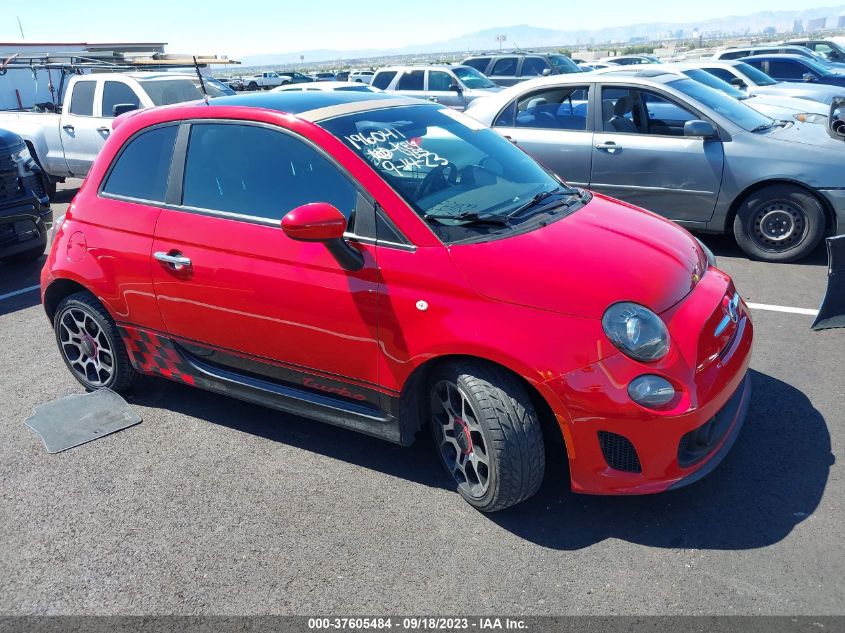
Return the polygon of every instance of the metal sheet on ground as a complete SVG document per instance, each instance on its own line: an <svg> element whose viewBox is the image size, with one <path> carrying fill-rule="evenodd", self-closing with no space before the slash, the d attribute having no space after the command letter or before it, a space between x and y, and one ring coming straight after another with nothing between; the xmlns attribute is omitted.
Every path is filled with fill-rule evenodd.
<svg viewBox="0 0 845 633"><path fill-rule="evenodd" d="M33 415L26 420L26 424L40 436L49 454L57 453L86 443L140 423L141 419L121 396L107 388L84 394L74 394L57 399L37 407Z"/></svg>
<svg viewBox="0 0 845 633"><path fill-rule="evenodd" d="M827 238L827 245L829 262L827 290L819 310L818 315L811 327L816 330L841 327L845 327L845 235Z"/></svg>

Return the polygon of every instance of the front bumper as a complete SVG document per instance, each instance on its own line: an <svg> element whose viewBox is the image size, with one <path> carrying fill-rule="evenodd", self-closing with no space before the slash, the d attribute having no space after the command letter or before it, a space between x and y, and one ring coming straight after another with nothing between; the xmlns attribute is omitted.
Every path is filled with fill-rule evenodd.
<svg viewBox="0 0 845 633"><path fill-rule="evenodd" d="M0 257L6 257L35 248L46 246L48 233L53 217L52 211L46 201L34 197L30 200L17 200L0 206Z"/></svg>
<svg viewBox="0 0 845 633"><path fill-rule="evenodd" d="M639 363L619 353L583 368L556 378L546 383L561 399L562 412L556 411L566 441L572 490L592 494L650 494L692 483L714 469L729 450L738 435L747 411L750 394L749 368L754 327L747 308L741 301L735 323L719 337L714 336L715 325L723 318L723 299L735 293L731 280L719 270L711 269L692 292L680 303L663 315L672 337L672 349L667 357L656 363ZM628 383L641 374L658 374L674 384L678 395L663 411L647 409L633 402L627 392Z"/></svg>

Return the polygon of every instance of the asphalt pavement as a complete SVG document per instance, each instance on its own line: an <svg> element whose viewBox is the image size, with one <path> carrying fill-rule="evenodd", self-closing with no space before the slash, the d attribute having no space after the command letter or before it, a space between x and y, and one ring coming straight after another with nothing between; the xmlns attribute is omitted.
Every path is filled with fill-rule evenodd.
<svg viewBox="0 0 845 633"><path fill-rule="evenodd" d="M538 497L494 516L477 513L452 491L426 436L409 449L159 379L142 379L129 401L144 423L58 455L49 455L24 421L38 404L81 390L63 365L36 290L0 300L0 614L502 614L845 614L845 485L842 455L845 438L845 330L809 331L812 316L755 309L754 393L747 422L731 453L711 475L688 488L649 497L589 497L569 493L564 467L551 468ZM827 281L824 250L800 264L773 265L747 261L727 237L704 237L745 298L754 303L817 309ZM38 284L40 263L0 267L0 297ZM58 216L71 198L71 190L54 205Z"/></svg>

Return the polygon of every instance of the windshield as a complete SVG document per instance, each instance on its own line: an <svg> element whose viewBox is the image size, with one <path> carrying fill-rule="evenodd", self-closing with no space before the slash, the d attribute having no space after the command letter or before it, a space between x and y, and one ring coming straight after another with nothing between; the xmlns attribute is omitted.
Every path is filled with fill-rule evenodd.
<svg viewBox="0 0 845 633"><path fill-rule="evenodd" d="M140 84L147 93L154 104L158 106L198 100L204 97L198 78L181 78L179 79L140 80ZM208 78L203 78L204 84L209 97L216 97L234 95L234 91L215 80Z"/></svg>
<svg viewBox="0 0 845 633"><path fill-rule="evenodd" d="M685 69L683 73L698 82L712 88L720 91L727 95L740 100L747 98L747 95L733 86L708 72L700 69Z"/></svg>
<svg viewBox="0 0 845 633"><path fill-rule="evenodd" d="M776 85L778 82L762 71L744 62L742 62L737 64L734 68L750 80L754 84L758 86L767 86Z"/></svg>
<svg viewBox="0 0 845 633"><path fill-rule="evenodd" d="M562 195L575 196L577 192L566 187L510 142L480 123L452 109L423 105L388 108L345 115L318 123L341 140L372 167L432 228L445 243L476 238L495 231L508 231L512 221L506 216L517 213L512 223L524 222L530 216L519 212L539 196L546 208L553 206L548 202Z"/></svg>
<svg viewBox="0 0 845 633"><path fill-rule="evenodd" d="M563 74L569 73L582 72L581 70L570 58L563 55L549 55L549 60L557 72Z"/></svg>
<svg viewBox="0 0 845 633"><path fill-rule="evenodd" d="M486 77L474 68L468 67L456 67L452 69L454 73L463 83L468 89L486 89L498 87Z"/></svg>
<svg viewBox="0 0 845 633"><path fill-rule="evenodd" d="M680 79L666 84L699 102L744 129L750 131L764 128L774 124L773 119L765 116L735 99L720 92L690 79Z"/></svg>
<svg viewBox="0 0 845 633"><path fill-rule="evenodd" d="M802 61L810 68L822 76L833 76L835 73L831 71L828 67L811 59L807 58L803 58Z"/></svg>

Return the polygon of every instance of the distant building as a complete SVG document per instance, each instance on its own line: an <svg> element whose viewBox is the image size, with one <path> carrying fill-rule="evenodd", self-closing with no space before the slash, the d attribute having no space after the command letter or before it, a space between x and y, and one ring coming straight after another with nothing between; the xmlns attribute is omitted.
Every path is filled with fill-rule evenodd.
<svg viewBox="0 0 845 633"><path fill-rule="evenodd" d="M825 29L827 18L825 17L820 17L808 21L807 26L807 31L811 33Z"/></svg>
<svg viewBox="0 0 845 633"><path fill-rule="evenodd" d="M842 15L838 17L837 26L837 28L845 28L845 15Z"/></svg>
<svg viewBox="0 0 845 633"><path fill-rule="evenodd" d="M799 19L793 22L793 26L792 31L795 33L803 33L804 31L803 21Z"/></svg>

